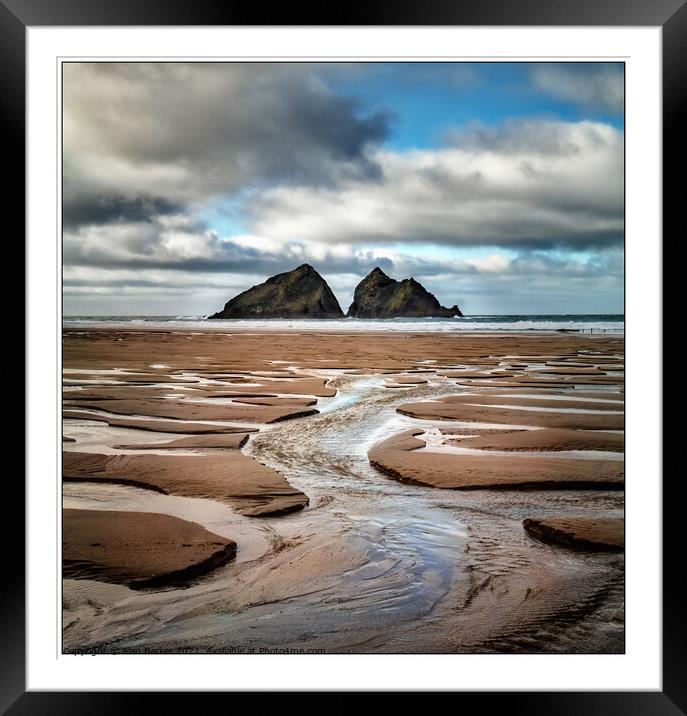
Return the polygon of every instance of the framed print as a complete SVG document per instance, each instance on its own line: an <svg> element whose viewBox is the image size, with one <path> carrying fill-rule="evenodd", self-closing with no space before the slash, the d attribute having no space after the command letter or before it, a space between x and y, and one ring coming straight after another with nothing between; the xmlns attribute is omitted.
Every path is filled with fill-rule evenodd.
<svg viewBox="0 0 687 716"><path fill-rule="evenodd" d="M663 171L680 154L661 147L680 145L681 44L686 14L681 4L586 7L497 4L337 13L315 26L294 9L256 26L248 8L228 13L217 3L148 5L3 1L2 18L7 146L16 151L16 176L26 177L27 369L26 575L6 588L7 652L13 654L2 697L13 714L55 708L122 709L129 691L459 690L535 711L673 713L685 706L683 628L667 559L672 541L661 473L661 244ZM19 207L22 181L11 182L9 207Z"/></svg>

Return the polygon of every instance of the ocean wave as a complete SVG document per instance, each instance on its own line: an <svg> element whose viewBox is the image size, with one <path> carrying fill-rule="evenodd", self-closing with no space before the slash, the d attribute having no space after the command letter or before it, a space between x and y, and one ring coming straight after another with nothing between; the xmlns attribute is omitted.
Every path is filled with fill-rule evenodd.
<svg viewBox="0 0 687 716"><path fill-rule="evenodd" d="M560 331L624 333L624 317L620 315L595 315L538 316L466 316L461 319L447 318L416 318L370 319L349 318L333 319L255 319L209 320L202 316L72 316L63 318L65 328L82 324L114 327L138 325L155 326L217 330L234 327L276 330L332 330L361 331L462 332L481 332Z"/></svg>

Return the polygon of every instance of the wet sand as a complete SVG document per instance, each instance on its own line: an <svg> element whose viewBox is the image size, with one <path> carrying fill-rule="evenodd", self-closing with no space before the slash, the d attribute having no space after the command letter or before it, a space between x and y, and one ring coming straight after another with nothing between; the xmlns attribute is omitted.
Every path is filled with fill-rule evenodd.
<svg viewBox="0 0 687 716"><path fill-rule="evenodd" d="M402 372L427 359L433 359L437 370L463 367L469 365L496 365L511 358L539 362L578 355L578 350L601 350L594 358L607 364L609 357L621 354L624 349L622 337L555 334L529 335L400 334L320 333L233 331L227 330L188 334L181 331L117 329L65 330L63 345L64 365L77 370L70 377L88 375L88 369L110 369L114 367L145 374L134 378L151 383L161 382L153 378L166 375L177 381L185 370L194 372L192 378L216 372L218 368L235 373L242 371L249 373L274 370L274 360L282 361L281 366L299 366L304 369L385 370ZM151 374L149 366L161 355L168 367Z"/></svg>
<svg viewBox="0 0 687 716"><path fill-rule="evenodd" d="M104 585L91 574L72 573L64 581L65 647L131 648L145 644L173 652L182 648L211 649L233 643L249 646L317 647L336 652L617 652L623 650L623 553L570 550L526 537L523 519L619 519L623 509L623 461L616 459L623 450L623 337L564 334L484 335L227 331L193 332L154 330L82 329L64 333L64 505L89 510L172 514L237 543L239 558L185 584L183 589L137 592L121 585ZM112 521L114 533L124 531L125 520Z"/></svg>

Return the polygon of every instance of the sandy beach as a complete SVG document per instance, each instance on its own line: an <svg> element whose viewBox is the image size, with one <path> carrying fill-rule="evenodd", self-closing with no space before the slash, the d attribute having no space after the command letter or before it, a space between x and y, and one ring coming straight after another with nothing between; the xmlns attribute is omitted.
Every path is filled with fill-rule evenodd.
<svg viewBox="0 0 687 716"><path fill-rule="evenodd" d="M66 328L63 340L63 647L119 651L145 645L171 652L189 648L207 652L223 646L307 648L356 653L623 652L624 573L622 543L624 504L624 337L555 332L492 334L243 330L224 328L205 331L123 328Z"/></svg>

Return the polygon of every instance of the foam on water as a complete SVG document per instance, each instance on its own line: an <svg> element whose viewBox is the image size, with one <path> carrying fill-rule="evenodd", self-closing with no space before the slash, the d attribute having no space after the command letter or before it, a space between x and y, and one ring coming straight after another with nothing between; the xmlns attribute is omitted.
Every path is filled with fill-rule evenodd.
<svg viewBox="0 0 687 716"><path fill-rule="evenodd" d="M369 319L346 318L338 319L282 319L254 320L250 319L208 320L203 316L68 316L63 319L64 328L105 326L123 328L140 327L215 330L247 330L304 331L313 330L334 332L369 331L396 332L490 332L575 331L590 333L622 334L624 330L624 316L620 314L578 315L478 315L459 318L415 318Z"/></svg>

